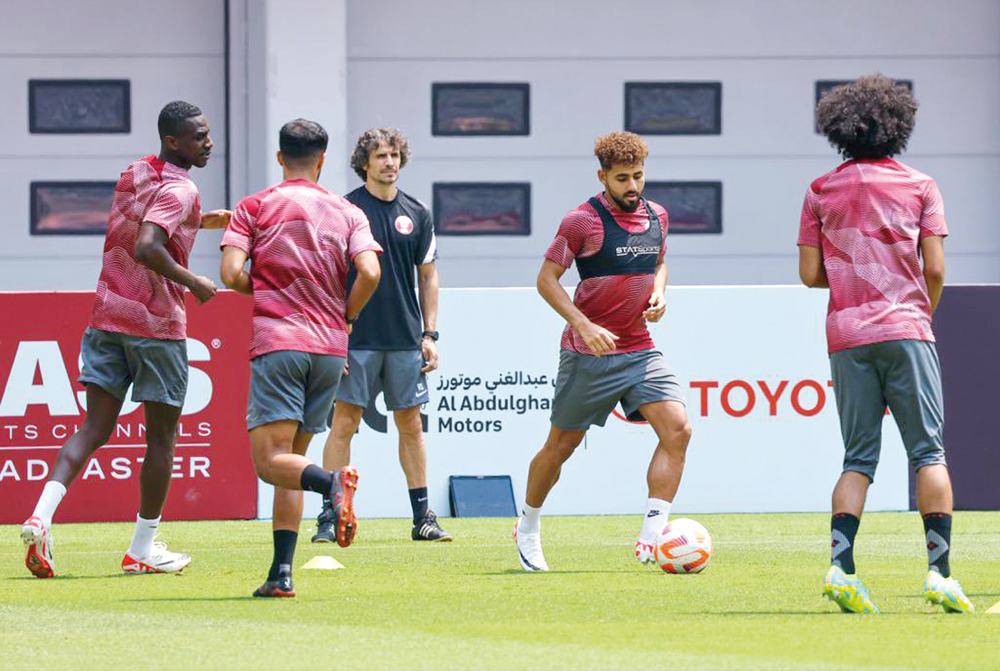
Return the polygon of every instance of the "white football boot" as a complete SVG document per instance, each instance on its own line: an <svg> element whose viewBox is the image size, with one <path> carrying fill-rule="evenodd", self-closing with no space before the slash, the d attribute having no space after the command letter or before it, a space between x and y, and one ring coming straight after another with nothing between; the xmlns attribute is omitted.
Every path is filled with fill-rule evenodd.
<svg viewBox="0 0 1000 671"><path fill-rule="evenodd" d="M152 550L149 556L142 558L136 558L127 552L123 558L121 566L124 573L129 574L174 573L179 573L192 562L191 555L169 551L165 543L161 542L154 542Z"/></svg>
<svg viewBox="0 0 1000 671"><path fill-rule="evenodd" d="M531 533L519 532L520 517L513 528L513 538L517 547L520 565L525 571L536 572L549 570L542 551L539 532Z"/></svg>
<svg viewBox="0 0 1000 671"><path fill-rule="evenodd" d="M635 555L637 562L645 564L653 564L656 562L655 549L655 539L644 539L640 537L635 541Z"/></svg>
<svg viewBox="0 0 1000 671"><path fill-rule="evenodd" d="M51 533L37 516L32 516L25 521L22 526L21 535L26 554L25 565L32 574L39 578L50 578L54 576L55 564L52 552L52 540Z"/></svg>

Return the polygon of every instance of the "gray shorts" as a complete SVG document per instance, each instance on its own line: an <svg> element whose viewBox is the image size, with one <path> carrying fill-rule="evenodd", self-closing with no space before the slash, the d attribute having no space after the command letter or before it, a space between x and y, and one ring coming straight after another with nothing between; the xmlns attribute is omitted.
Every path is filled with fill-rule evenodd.
<svg viewBox="0 0 1000 671"><path fill-rule="evenodd" d="M131 400L138 402L150 402L163 403L178 407L183 407L188 380L188 364L186 340L164 340L141 337L96 329L88 327L83 336L81 346L83 365L78 381L82 384L95 384L120 400L124 400L129 386L133 386Z"/></svg>
<svg viewBox="0 0 1000 671"><path fill-rule="evenodd" d="M344 377L337 392L336 401L366 408L379 392L384 392L386 407L390 411L406 409L427 403L429 398L426 376L421 370L424 364L422 350L372 350L354 349L349 351L348 375Z"/></svg>
<svg viewBox="0 0 1000 671"><path fill-rule="evenodd" d="M888 406L900 431L911 465L916 469L929 465L946 463L943 442L943 400L940 367L934 343L915 340L900 340L872 344L834 352L830 356L833 383L845 449L844 470L859 472L873 479L880 455L883 417Z"/></svg>
<svg viewBox="0 0 1000 671"><path fill-rule="evenodd" d="M653 349L598 357L564 350L560 352L560 359L551 415L551 424L565 430L585 430L594 424L603 426L616 404L621 403L625 415L631 420L642 420L639 407L648 403L666 401L684 402L684 397L676 377L667 366L660 352Z"/></svg>
<svg viewBox="0 0 1000 671"><path fill-rule="evenodd" d="M300 432L313 434L320 433L330 428L329 420L337 387L343 373L344 357L284 350L267 353L251 360L251 381L248 399L247 420L248 430L273 422L283 420L292 420L300 422Z"/></svg>

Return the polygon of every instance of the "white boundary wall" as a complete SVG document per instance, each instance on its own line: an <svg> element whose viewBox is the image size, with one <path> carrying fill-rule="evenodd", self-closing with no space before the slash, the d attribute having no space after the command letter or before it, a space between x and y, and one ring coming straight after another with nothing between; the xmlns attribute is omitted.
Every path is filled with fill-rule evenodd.
<svg viewBox="0 0 1000 671"><path fill-rule="evenodd" d="M843 451L829 373L824 330L827 293L788 286L757 287L669 287L664 320L652 329L654 339L685 389L694 433L675 510L682 512L828 511L830 492L840 472ZM548 406L551 401L562 321L532 289L444 289L440 296L441 366L430 378L431 401L424 407L428 418L428 482L431 507L443 516L449 514L448 475L511 475L518 506L522 504L529 461L544 441L549 428ZM565 467L545 506L546 514L624 514L641 512L647 496L645 474L655 441L651 427L628 424L612 416L604 428L595 427ZM361 473L356 509L363 517L402 517L410 515L405 479L397 460L397 435L390 419L388 436L363 424L352 445L353 463ZM903 510L908 508L907 462L894 422L886 421L880 470L867 502L868 510ZM532 407L520 414L515 410L474 409L509 398ZM258 510L263 519L271 516L273 488L261 485ZM320 462L326 434L316 436L308 455ZM319 512L319 496L306 496L306 517ZM743 414L749 403L747 389L753 389L754 407ZM763 389L776 398L773 409ZM823 397L823 409L810 415Z"/></svg>

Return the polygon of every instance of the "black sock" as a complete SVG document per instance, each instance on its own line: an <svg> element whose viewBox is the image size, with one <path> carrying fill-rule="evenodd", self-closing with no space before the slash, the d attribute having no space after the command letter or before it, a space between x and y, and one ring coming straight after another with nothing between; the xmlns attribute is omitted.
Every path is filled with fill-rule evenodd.
<svg viewBox="0 0 1000 671"><path fill-rule="evenodd" d="M832 541L831 548L831 563L838 566L846 573L850 575L856 572L853 555L854 541L860 522L859 518L846 513L832 515L831 528Z"/></svg>
<svg viewBox="0 0 1000 671"><path fill-rule="evenodd" d="M272 564L268 576L269 581L277 580L281 575L291 575L292 569L292 564L296 546L298 532L287 530L273 530L273 537L274 552Z"/></svg>
<svg viewBox="0 0 1000 671"><path fill-rule="evenodd" d="M944 513L930 513L923 516L923 520L928 557L929 569L935 570L946 578L950 577L950 538L952 522L952 515Z"/></svg>
<svg viewBox="0 0 1000 671"><path fill-rule="evenodd" d="M300 477L301 489L318 493L325 497L329 497L333 484L333 474L313 464L309 464L303 471Z"/></svg>
<svg viewBox="0 0 1000 671"><path fill-rule="evenodd" d="M412 488L408 490L413 514L414 525L418 523L428 511L428 500L427 487Z"/></svg>

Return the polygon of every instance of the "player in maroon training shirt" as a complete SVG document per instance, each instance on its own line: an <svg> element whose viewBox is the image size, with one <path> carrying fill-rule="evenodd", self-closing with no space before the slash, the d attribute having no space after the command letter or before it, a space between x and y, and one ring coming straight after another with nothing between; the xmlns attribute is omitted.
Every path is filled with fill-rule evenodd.
<svg viewBox="0 0 1000 671"><path fill-rule="evenodd" d="M188 378L186 339L185 286L202 304L216 294L216 286L208 277L193 275L186 266L198 228L226 226L230 213L222 209L202 215L198 189L187 173L192 166L205 167L213 146L207 121L199 108L181 100L168 103L159 114L160 153L135 161L120 175L108 223L103 259L91 320L82 342L83 369L79 381L86 385L87 411L83 427L62 446L33 514L22 526L27 568L38 577L53 577L55 568L50 531L53 516L68 488L90 455L109 440L130 385L132 400L143 402L147 432L147 447L140 476L141 497L134 538L120 565L125 573L170 573L182 571L191 561L190 555L168 551L163 543L154 540L170 484L177 425L184 402Z"/></svg>
<svg viewBox="0 0 1000 671"><path fill-rule="evenodd" d="M634 549L638 562L652 562L655 538L667 522L670 507L679 485L691 430L679 384L651 340L645 322L658 322L665 310L664 292L668 274L664 256L669 217L663 207L641 198L645 182L644 161L649 152L644 141L635 133L617 132L598 139L595 148L603 191L565 216L547 253L537 281L539 293L566 320L548 438L530 465L524 509L513 531L522 569L529 571L548 571L540 543L540 508L559 476L562 465L572 454L592 424L602 426L619 401L627 417L649 421L659 439L647 473L648 497L645 519ZM558 280L575 260L581 279L572 301Z"/></svg>
<svg viewBox="0 0 1000 671"><path fill-rule="evenodd" d="M383 251L372 236L367 218L359 208L340 196L329 193L318 184L329 136L318 123L298 118L284 125L279 133L279 159L285 177L281 183L247 197L238 204L223 240L222 278L226 286L254 297L253 332L250 349L251 382L248 400L247 421L255 470L264 481L274 485L273 531L274 557L266 582L253 593L258 597L293 597L292 565L305 491L318 492L323 498L323 511L335 530L335 540L344 548L352 542L357 525L352 503L358 475L350 466L330 473L304 457L313 435L327 430L337 388L345 367L350 327L377 287L381 272L377 255ZM351 264L358 276L348 293L347 278ZM243 268L248 259L252 262L249 272Z"/></svg>
<svg viewBox="0 0 1000 671"><path fill-rule="evenodd" d="M871 614L879 611L856 573L853 550L868 489L878 466L884 417L888 406L896 422L916 476L917 504L924 522L928 567L924 585L926 599L952 612L970 612L975 609L949 570L953 497L943 442L943 393L931 317L941 298L944 278L944 239L948 234L942 197L934 179L892 158L904 149L914 126L917 105L908 88L877 74L834 89L821 100L816 112L820 128L847 161L812 182L806 193L799 224L800 278L808 287L829 288L830 296L826 327L833 383L845 450L843 470L832 496L831 561L822 592L843 610Z"/></svg>

